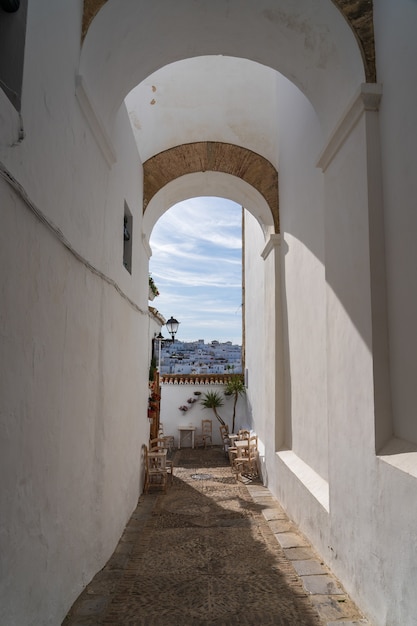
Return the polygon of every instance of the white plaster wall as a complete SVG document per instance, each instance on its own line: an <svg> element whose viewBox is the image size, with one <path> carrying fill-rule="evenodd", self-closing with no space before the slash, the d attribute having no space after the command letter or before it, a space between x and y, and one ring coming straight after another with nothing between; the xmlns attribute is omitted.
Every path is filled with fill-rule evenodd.
<svg viewBox="0 0 417 626"><path fill-rule="evenodd" d="M312 130L315 124L301 99L294 99L287 122L280 136L280 159L279 163L281 224L285 242L285 295L288 318L288 352L287 373L289 377L287 407L291 415L292 450L277 455L272 488L287 509L342 581L349 592L376 624L417 624L411 592L416 575L415 564L406 547L416 545L416 460L412 445L389 449L379 460L375 455L375 428L382 417L378 397L381 392L375 377L379 367L381 334L375 323L381 310L373 311L380 289L380 269L375 270L375 250L380 251L379 233L372 207L379 183L377 165L378 129L372 112L355 124L325 173L325 217L318 201L321 185L302 157L298 163L292 157L297 151L297 125L290 126L298 113L298 132L307 138L303 118ZM320 370L319 387L310 386L301 348L306 342L305 330L316 315L319 335L311 345L317 347L312 365ZM315 438L300 409L319 402L318 421L327 437L324 443ZM310 157L319 141L313 130ZM400 368L412 365L405 358ZM401 344L394 347L399 357ZM388 159L383 147L383 163ZM305 151L308 156L309 144L306 140ZM306 202L306 193L310 193L311 201ZM291 87L286 94L291 102ZM410 293L412 308L415 294ZM325 283L322 267L325 259ZM286 141L287 128L291 142ZM394 410L394 425L398 418Z"/></svg>
<svg viewBox="0 0 417 626"><path fill-rule="evenodd" d="M234 396L224 396L224 385L218 384L206 384L187 385L163 383L161 387L160 421L163 425L165 435L172 435L175 439L175 446L178 447L178 427L192 425L196 427L195 434L201 434L201 423L203 419L212 419L213 445L222 445L219 428L220 424L211 409L205 409L201 404L200 400L207 391L213 391L218 393L223 397L224 405L218 409L218 413L229 427L230 433L232 429L232 423ZM245 396L239 396L236 409L235 431L248 426L248 422ZM188 398L196 398L199 400L192 404L187 404ZM178 409L183 405L190 407L185 413ZM191 439L184 439L184 447L191 445ZM197 397L193 392L200 391L201 395Z"/></svg>
<svg viewBox="0 0 417 626"><path fill-rule="evenodd" d="M385 590L375 583L375 560L369 558L370 553L382 555L385 549L382 544L378 546L372 519L374 446L374 395L372 349L370 282L369 233L367 198L367 168L364 144L365 121L362 117L326 172L326 249L328 361L329 459L331 530L329 543L332 566L365 609L375 602L380 607ZM341 177L341 172L349 173L347 177Z"/></svg>
<svg viewBox="0 0 417 626"><path fill-rule="evenodd" d="M141 241L141 206L142 185L139 158L125 109L115 117L112 141L117 161L110 168L74 95L79 53L81 4L42 1L29 5L22 111L25 140L13 147L9 133L0 133L0 162L22 186L18 192L0 178L0 201L2 224L0 231L0 354L2 449L0 458L2 485L0 623L5 624L59 624L82 588L109 558L137 501L143 479L139 450L148 437L147 412L149 351L147 300L147 255ZM125 199L134 217L135 242L132 277L122 266L122 224ZM51 227L36 218L23 200L23 196L50 221ZM1 100L3 118L15 117Z"/></svg>
<svg viewBox="0 0 417 626"><path fill-rule="evenodd" d="M330 519L329 548L330 565L344 583L347 589L376 624L416 624L416 619L410 586L416 575L415 563L407 556L407 547L415 545L417 540L414 521L416 514L416 460L411 448L398 449L395 455L392 450L379 459L374 455L380 420L385 425L387 406L380 403L387 390L380 388L379 377L384 366L380 350L383 339L377 316L383 317L383 303L378 299L381 292L381 268L375 262L382 247L375 209L380 174L378 168L378 127L375 123L376 114L372 111L363 114L350 129L345 140L326 169L326 245L328 386Z"/></svg>
<svg viewBox="0 0 417 626"><path fill-rule="evenodd" d="M285 441L292 449L278 454L274 463L267 451L265 473L269 486L340 578L350 593L377 624L415 624L410 585L416 574L415 566L405 547L415 545L415 483L412 454L405 454L408 470L393 468L393 462L400 463L399 454L379 460L375 457L375 404L371 301L371 286L368 213L369 189L367 178L366 130L363 120L358 123L326 172L326 216L324 220L321 174L308 167L308 156L314 164L314 148L321 148L308 105L290 87L281 100L281 116L286 102L289 111L280 137L280 196L281 224L284 235L282 251L284 299L287 323L284 329L288 352L284 354L287 377L287 408L290 418L291 436ZM254 227L247 244L246 285L249 304L246 321L248 363L264 358L267 364L267 343L259 329L268 317L267 285L261 287L266 306L250 302L250 288L270 271L263 274L258 256L260 244ZM267 403L256 389L262 389L262 377L269 378L260 366L256 378L250 375L248 396L254 411L254 429L261 433L268 432ZM307 141L306 123L312 130L311 142ZM297 160L297 145L306 152ZM305 410L311 411L311 421L305 419ZM313 340L307 339L315 331Z"/></svg>
<svg viewBox="0 0 417 626"><path fill-rule="evenodd" d="M361 117L327 171L326 259L328 323L328 396L330 457L329 461L331 525L329 543L332 568L342 579L346 587L377 624L415 624L415 614L408 586L415 577L415 567L408 558L402 558L407 546L415 545L416 536L412 520L416 516L415 482L407 473L391 469L375 457L375 422L378 418L375 392L371 316L371 289L372 275L370 267L367 162L364 140L366 133L366 119ZM349 178L343 181L340 172L349 172ZM399 495L406 496L400 506Z"/></svg>
<svg viewBox="0 0 417 626"><path fill-rule="evenodd" d="M245 290L244 304L245 308L245 367L247 371L247 397L251 428L258 434L258 444L261 469L264 482L269 485L271 480L270 469L266 464L267 453L273 454L275 449L275 417L274 404L272 400L275 388L274 371L272 367L268 367L275 354L274 343L274 330L268 322L268 311L273 308L274 300L274 286L266 283L265 263L260 255L265 247L265 240L263 232L253 216L245 210L245 231L244 248L245 258L244 262Z"/></svg>
<svg viewBox="0 0 417 626"><path fill-rule="evenodd" d="M201 141L219 141L239 145L262 155L276 166L276 151L277 133L274 121L276 106L275 70L247 60L216 55L189 59L168 65L149 76L127 95L126 104L131 120L133 130L143 162L155 154L182 143ZM258 115L252 115L255 108Z"/></svg>
<svg viewBox="0 0 417 626"><path fill-rule="evenodd" d="M328 476L327 459L326 360L326 329L324 251L324 210L323 175L316 167L317 155L322 146L322 137L316 115L310 104L298 89L282 78L278 82L278 114L280 132L279 151L280 201L280 221L283 240L281 245L282 283L284 318L284 357L286 361L286 404L292 425L287 429L285 443L324 479Z"/></svg>
<svg viewBox="0 0 417 626"><path fill-rule="evenodd" d="M114 236L123 221L124 200L128 204L133 215L138 215L133 234L140 239L142 173L139 156L124 107L114 114L114 126L111 149L117 153L117 160L110 168L75 96L75 79L79 57L80 6L75 8L63 2L57 2L52 9L46 1L28 9L28 21L22 106L22 122L26 140L10 149L6 136L0 143L0 159L14 173L30 198L60 229L63 235L84 258L122 285L125 292L143 307L147 308L147 296L138 280L132 280L119 261L122 257L123 239ZM146 276L147 270L140 255L144 251L139 247L134 246L133 270L136 275L141 271L141 279Z"/></svg>
<svg viewBox="0 0 417 626"><path fill-rule="evenodd" d="M1 551L2 555L1 622L7 624L58 624L83 586L104 563L112 552L139 493L138 449L147 436L146 391L141 383L146 375L145 364L139 357L139 347L143 340L138 322L138 314L115 290L89 271L58 243L2 183L1 188L2 222L1 236L2 334L1 388L2 448L2 487L1 500L2 520ZM21 244L17 254L16 241Z"/></svg>
<svg viewBox="0 0 417 626"><path fill-rule="evenodd" d="M277 70L297 84L314 102L324 128L330 131L358 83L364 79L363 66L359 49L347 23L340 11L330 2L319 0L299 0L296 4L291 0L259 0L255 4L250 0L231 0L226 4L221 3L208 6L205 0L173 2L169 0L161 0L144 11L143 6L134 0L110 0L100 11L91 25L83 47L80 69L90 88L103 121L111 126L114 113L128 92L156 70L172 62L197 56L220 55L251 60Z"/></svg>
<svg viewBox="0 0 417 626"><path fill-rule="evenodd" d="M383 85L383 96L381 101L380 114L384 200L387 264L387 275L390 329L390 350L393 414L394 419L393 432L395 436L417 444L416 396L415 373L417 366L417 335L415 331L415 320L417 316L417 292L415 274L417 263L417 252L415 241L417 230L417 217L415 209L415 200L417 193L417 181L415 175L417 129L415 115L417 104L417 76L414 61L417 51L417 43L414 35L417 22L417 5L411 0L400 0L394 4L384 0L377 0L374 4L378 79Z"/></svg>
<svg viewBox="0 0 417 626"><path fill-rule="evenodd" d="M324 257L324 210L323 175L316 167L316 159L322 147L322 139L317 118L311 106L299 90L282 77L277 77L278 106L277 123L279 130L279 176L281 243L263 260L260 255L266 244L252 217L247 217L248 232L245 249L246 329L247 362L249 366L249 385L248 396L253 414L253 425L264 445L263 479L304 531L319 547L327 551L329 522L328 515L328 426L326 373L326 299ZM291 454L276 455L278 449L290 450ZM282 380L282 365L286 372ZM282 311L275 312L278 305Z"/></svg>
<svg viewBox="0 0 417 626"><path fill-rule="evenodd" d="M327 174L332 192L328 205L326 260L330 264L328 304L329 329L337 343L329 341L332 380L329 386L329 396L331 468L330 497L332 528L330 542L334 555L333 567L376 624L417 625L413 594L417 574L413 549L417 542L415 523L417 512L417 475L414 380L411 373L415 370L415 342L414 321L416 306L416 290L411 269L415 264L415 248L413 236L417 226L412 208L416 184L409 165L415 160L415 120L416 90L415 81L409 80L415 71L412 61L415 45L414 30L417 19L416 3L402 2L396 5L383 1L375 3L376 44L378 76L383 85L379 122L381 134L382 176L387 274L392 402L393 415L392 434L405 440L386 446L380 459L375 456L375 428L378 436L380 413L376 404L372 350L376 327L371 328L369 291L373 286L366 240L369 222L366 205L375 182L375 171L369 183L362 178L367 167L366 156L359 146L366 132L372 147L376 141L362 119L352 132ZM342 185L341 173L347 170L350 178Z"/></svg>

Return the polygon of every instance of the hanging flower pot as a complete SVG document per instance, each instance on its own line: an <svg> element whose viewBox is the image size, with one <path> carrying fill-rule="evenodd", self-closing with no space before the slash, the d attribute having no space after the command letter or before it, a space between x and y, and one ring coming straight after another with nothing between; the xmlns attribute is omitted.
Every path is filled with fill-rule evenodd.
<svg viewBox="0 0 417 626"><path fill-rule="evenodd" d="M160 294L159 293L159 292L152 277L149 274L149 283L148 297L151 301Z"/></svg>

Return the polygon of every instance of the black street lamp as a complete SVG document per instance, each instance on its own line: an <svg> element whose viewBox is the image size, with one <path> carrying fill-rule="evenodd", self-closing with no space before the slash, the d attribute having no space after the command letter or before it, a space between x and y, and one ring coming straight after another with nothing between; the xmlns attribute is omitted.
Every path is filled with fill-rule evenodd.
<svg viewBox="0 0 417 626"><path fill-rule="evenodd" d="M171 316L171 318L166 322L166 326L168 331L172 338L172 342L176 341L175 340L175 336L178 330L179 324L179 323L176 319Z"/></svg>

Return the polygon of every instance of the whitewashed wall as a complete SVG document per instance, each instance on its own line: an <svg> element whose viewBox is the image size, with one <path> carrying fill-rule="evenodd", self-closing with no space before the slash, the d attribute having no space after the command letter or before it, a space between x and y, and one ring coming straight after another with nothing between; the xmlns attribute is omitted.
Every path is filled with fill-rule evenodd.
<svg viewBox="0 0 417 626"><path fill-rule="evenodd" d="M329 297L328 319L333 326L341 322L340 299L356 328L335 329L349 358L333 362L330 401L332 467L331 471L333 488L330 495L333 528L330 544L337 555L334 566L363 606L367 608L377 624L417 624L417 617L412 596L417 574L414 558L409 548L417 544L416 518L417 512L417 441L415 425L415 381L411 373L416 369L416 336L414 326L417 299L416 286L411 268L415 266L416 254L413 234L417 227L414 205L416 182L409 169L416 156L415 146L416 124L413 112L417 101L416 80L406 81L416 74L412 62L417 50L412 31L417 23L417 7L414 3L403 1L395 5L379 0L375 5L376 42L378 79L383 85L378 121L370 114L353 129L346 144L330 165L331 199L329 206L329 234L335 233L332 246L326 247L326 259L348 257L344 246L354 242L349 251L353 261L328 279L333 292ZM384 245L386 250L389 351L384 348L380 326L384 316L384 301L380 302L371 321L366 299L371 298L371 304L381 295L381 280L377 277L384 264L375 262ZM378 129L381 134L382 174L374 165L364 190L362 177L369 157L378 146ZM349 236L342 241L336 234L335 221L348 226ZM350 181L336 189L335 181L347 167L351 173ZM366 134L369 140L369 152L366 156L357 149L361 138ZM385 231L385 243L381 238L376 220L382 208ZM355 364L342 385L339 374L354 357ZM381 385L387 352L390 360L390 380ZM371 253L364 248L363 233L370 229ZM359 217L358 210L370 201L371 210ZM343 270L344 295L335 287L340 284ZM352 221L346 221L346 209L349 204ZM357 264L356 281L352 281L353 264ZM391 388L392 398L385 392ZM338 204L341 211L333 211ZM351 493L348 500L343 494Z"/></svg>
<svg viewBox="0 0 417 626"><path fill-rule="evenodd" d="M2 444L0 459L2 482L0 508L2 512L1 553L0 620L1 624L59 624L82 588L109 558L137 501L141 489L140 446L148 438L147 407L147 382L149 359L147 292L140 283L147 280L147 257L141 243L141 189L140 163L125 109L121 109L113 124L112 149L117 160L113 165L105 159L75 97L75 79L78 63L82 3L46 2L29 3L22 113L25 140L16 144L19 119L1 99L2 120L13 122L0 128L0 161L21 187L17 190L0 178L0 285L1 364L0 381ZM132 276L122 267L122 226L125 200L134 216L135 247ZM52 227L36 218L28 203L48 219Z"/></svg>
<svg viewBox="0 0 417 626"><path fill-rule="evenodd" d="M248 388L247 393L248 413L251 426L258 435L259 456L264 480L268 485L268 477L265 461L267 448L272 455L275 450L275 441L274 406L272 412L268 411L268 403L271 399L272 394L267 391L275 389L275 382L273 369L266 367L267 359L274 355L275 351L274 346L268 341L272 338L273 343L273 332L266 320L266 297L273 308L275 285L269 291L265 284L265 269L261 254L265 246L265 235L256 220L251 214L245 211L244 221L245 281L245 296L244 300L245 320L245 365Z"/></svg>
<svg viewBox="0 0 417 626"><path fill-rule="evenodd" d="M417 265L417 249L415 243L415 234L417 230L417 215L415 209L417 186L413 165L416 160L416 122L414 113L417 101L416 70L413 61L417 45L413 36L417 21L417 8L415 2L402 0L394 5L386 0L378 0L375 5L375 25L377 41L377 63L379 80L383 83L383 94L380 111L380 119L384 197L383 201L386 235L386 253L390 330L390 358L392 369L392 394L394 425L394 434L417 445L416 394L415 376L417 355L417 334L414 327L417 314L417 293L414 269Z"/></svg>
<svg viewBox="0 0 417 626"><path fill-rule="evenodd" d="M387 0L377 0L374 5L378 79L383 85L379 119L381 135L383 203L384 213L389 327L389 350L392 397L392 439L386 443L379 440L377 450L381 455L372 460L375 477L372 487L372 504L368 502L367 509L369 519L373 522L370 553L378 573L371 591L375 598L375 615L380 624L417 624L414 593L417 577L415 550L417 543L417 435L416 402L417 338L415 323L417 312L417 286L415 278L417 263L417 249L415 243L417 228L417 215L415 208L417 181L415 174L417 125L415 114L417 103L416 67L413 61L417 54L417 42L414 35L417 24L417 7L415 2L402 0L394 5ZM385 546L383 555L373 556L375 544Z"/></svg>
<svg viewBox="0 0 417 626"><path fill-rule="evenodd" d="M291 432L286 432L285 443L324 479L328 477L327 460L326 362L324 238L324 213L323 174L315 167L317 155L322 145L322 138L317 118L310 104L296 88L284 79L278 82L278 114L280 134L279 150L281 243L281 268L284 317L284 347L287 369L286 404L291 417Z"/></svg>
<svg viewBox="0 0 417 626"><path fill-rule="evenodd" d="M302 94L286 80L282 78L277 80L278 103L280 207L281 236L265 241L251 216L247 216L246 258L245 263L247 358L249 366L249 399L252 410L254 426L264 444L263 471L264 480L317 546L327 551L328 519L328 446L326 370L326 321L324 255L324 210L323 177L316 167L316 158L322 146L321 133L314 110Z"/></svg>
<svg viewBox="0 0 417 626"><path fill-rule="evenodd" d="M230 433L232 429L233 406L234 400L233 396L224 396L224 385L218 384L197 384L195 385L162 383L161 388L161 407L160 420L164 428L164 434L175 436L175 446L178 447L179 427L192 425L196 428L195 434L201 434L201 423L203 419L212 419L213 445L221 445L222 441L220 437L219 422L211 409L205 409L201 404L200 400L206 391L213 391L218 393L222 396L224 404L218 409L218 413L229 427ZM239 396L236 409L235 431L249 426L246 407L246 396ZM185 405L191 408L186 412L179 411L179 407ZM197 402L190 404L186 403L189 398L197 398ZM184 439L184 446L190 446L190 437ZM193 395L195 391L201 391L201 396Z"/></svg>
<svg viewBox="0 0 417 626"><path fill-rule="evenodd" d="M415 525L417 476L413 387L410 372L415 370L413 315L417 297L411 271L415 254L411 233L416 232L415 216L409 205L414 197L415 178L409 176L409 164L415 161L412 110L416 102L415 82L399 96L399 81L413 72L400 40L417 18L415 6L404 2L404 13L381 1L376 8L376 25L382 39L379 49L382 60L380 79L385 78L379 120L371 101L379 90L372 87L360 97L369 108L354 125L340 118L347 134L321 171L314 169L326 140L321 137L311 108L292 86L281 92L279 160L280 187L282 288L284 313L284 351L287 423L284 448L275 455L275 465L267 453L265 474L268 484L375 624L417 624L411 592L417 575L412 551L406 548L417 544ZM247 332L249 361L265 358L268 345L258 327L268 319L270 303L265 282L265 304L247 308ZM384 332L383 241L381 226L381 184L384 191L385 226L393 413L391 422L389 388ZM259 282L261 239L252 236L247 242L246 294ZM249 398L255 398L254 429L267 431L268 408L256 389L249 389ZM382 139L382 177L378 170L378 128ZM262 389L261 373L248 380ZM271 267L266 265L264 276L270 276Z"/></svg>

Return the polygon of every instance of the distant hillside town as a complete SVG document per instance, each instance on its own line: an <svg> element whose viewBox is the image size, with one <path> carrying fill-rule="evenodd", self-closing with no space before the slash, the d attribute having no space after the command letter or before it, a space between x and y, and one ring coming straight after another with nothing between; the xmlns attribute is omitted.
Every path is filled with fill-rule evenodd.
<svg viewBox="0 0 417 626"><path fill-rule="evenodd" d="M241 346L228 341L223 343L215 340L206 344L203 338L193 342L167 341L155 342L155 356L161 374L205 374L242 373L241 350Z"/></svg>

